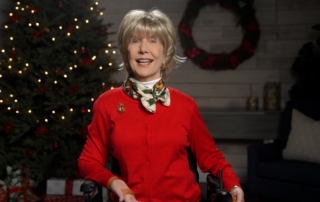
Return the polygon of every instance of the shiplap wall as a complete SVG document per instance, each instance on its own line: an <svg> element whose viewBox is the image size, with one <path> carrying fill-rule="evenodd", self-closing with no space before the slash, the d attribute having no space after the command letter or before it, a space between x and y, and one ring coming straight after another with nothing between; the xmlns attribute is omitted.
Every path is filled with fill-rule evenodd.
<svg viewBox="0 0 320 202"><path fill-rule="evenodd" d="M255 96L259 97L260 110L263 105L264 86L268 82L281 82L281 103L282 109L289 97L288 92L294 81L290 73L290 68L298 51L306 41L316 39L317 33L311 30L311 26L320 22L320 1L316 0L255 0L254 6L256 10L256 16L260 25L261 32L261 36L256 53L253 57L243 63L235 70L217 72L213 71L203 70L188 60L178 69L172 72L166 85L177 89L193 97L200 108L219 109L245 109L246 99L250 96ZM240 44L242 37L242 32L240 27L236 27L235 17L230 11L217 6L208 6L201 10L192 30L195 40L198 46L212 53L229 52L236 48ZM106 1L99 1L99 5L105 9L103 18L105 22L112 22L116 24L109 31L117 31L119 25L123 17L129 10L136 9L149 9L155 7L165 12L172 20L175 26L179 24L187 3L187 0L110 0ZM114 76L115 80L120 81L125 79L124 72L121 71ZM180 47L180 41L178 40L177 45L179 54L182 55L182 51ZM116 45L116 35L112 35L109 39L114 40L113 45ZM120 56L116 53L115 57L121 62Z"/></svg>

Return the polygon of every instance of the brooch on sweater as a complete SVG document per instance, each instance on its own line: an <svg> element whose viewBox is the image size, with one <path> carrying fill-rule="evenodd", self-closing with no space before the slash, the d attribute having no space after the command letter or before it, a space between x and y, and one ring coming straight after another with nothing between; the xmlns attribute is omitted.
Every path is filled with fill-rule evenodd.
<svg viewBox="0 0 320 202"><path fill-rule="evenodd" d="M119 102L118 106L117 107L118 112L121 114L125 112L126 110L123 104Z"/></svg>

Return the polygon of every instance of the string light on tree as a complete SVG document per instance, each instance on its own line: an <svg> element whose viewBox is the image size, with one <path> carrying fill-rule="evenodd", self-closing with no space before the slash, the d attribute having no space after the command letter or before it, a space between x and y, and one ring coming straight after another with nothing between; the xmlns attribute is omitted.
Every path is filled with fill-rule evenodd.
<svg viewBox="0 0 320 202"><path fill-rule="evenodd" d="M4 53L5 53L5 49L2 49L1 52Z"/></svg>
<svg viewBox="0 0 320 202"><path fill-rule="evenodd" d="M53 36L52 41L55 41L55 37L54 38Z"/></svg>
<svg viewBox="0 0 320 202"><path fill-rule="evenodd" d="M13 101L17 103L19 101L16 99Z"/></svg>
<svg viewBox="0 0 320 202"><path fill-rule="evenodd" d="M111 47L111 44L109 42L108 47Z"/></svg>
<svg viewBox="0 0 320 202"><path fill-rule="evenodd" d="M38 79L39 84L41 81L41 79Z"/></svg>
<svg viewBox="0 0 320 202"><path fill-rule="evenodd" d="M67 76L68 75L64 74L64 78L67 78Z"/></svg>
<svg viewBox="0 0 320 202"><path fill-rule="evenodd" d="M11 69L13 67L10 65L9 64L8 69Z"/></svg>
<svg viewBox="0 0 320 202"><path fill-rule="evenodd" d="M16 111L17 115L19 112L17 109Z"/></svg>
<svg viewBox="0 0 320 202"><path fill-rule="evenodd" d="M94 56L93 55L92 60L95 60L96 58L96 56Z"/></svg>
<svg viewBox="0 0 320 202"><path fill-rule="evenodd" d="M13 94L10 94L11 99L13 96L14 98Z"/></svg>
<svg viewBox="0 0 320 202"><path fill-rule="evenodd" d="M64 120L65 118L65 116L61 116L61 119Z"/></svg>
<svg viewBox="0 0 320 202"><path fill-rule="evenodd" d="M55 79L54 84L57 84L57 80L56 81Z"/></svg>
<svg viewBox="0 0 320 202"><path fill-rule="evenodd" d="M24 8L22 6L21 10L24 11Z"/></svg>
<svg viewBox="0 0 320 202"><path fill-rule="evenodd" d="M89 20L84 21L87 23L89 23Z"/></svg>
<svg viewBox="0 0 320 202"><path fill-rule="evenodd" d="M10 40L13 40L13 37L10 37Z"/></svg>
<svg viewBox="0 0 320 202"><path fill-rule="evenodd" d="M79 29L79 26L77 24L76 29Z"/></svg>
<svg viewBox="0 0 320 202"><path fill-rule="evenodd" d="M75 18L74 17L74 21L77 21L79 19Z"/></svg>
<svg viewBox="0 0 320 202"><path fill-rule="evenodd" d="M93 10L95 8L91 7L90 6L90 10Z"/></svg>
<svg viewBox="0 0 320 202"><path fill-rule="evenodd" d="M52 114L55 114L55 111L53 109Z"/></svg>
<svg viewBox="0 0 320 202"><path fill-rule="evenodd" d="M59 26L60 31L62 28L62 26Z"/></svg>
<svg viewBox="0 0 320 202"><path fill-rule="evenodd" d="M92 103L94 100L94 98L91 98Z"/></svg>
<svg viewBox="0 0 320 202"><path fill-rule="evenodd" d="M70 36L70 33L68 31L67 36Z"/></svg>
<svg viewBox="0 0 320 202"><path fill-rule="evenodd" d="M8 25L3 26L5 27L6 30L8 27Z"/></svg>
<svg viewBox="0 0 320 202"><path fill-rule="evenodd" d="M73 108L70 108L70 112L73 112Z"/></svg>
<svg viewBox="0 0 320 202"><path fill-rule="evenodd" d="M11 110L11 107L8 107L7 110Z"/></svg>
<svg viewBox="0 0 320 202"><path fill-rule="evenodd" d="M32 110L28 110L28 113L32 113Z"/></svg>
<svg viewBox="0 0 320 202"><path fill-rule="evenodd" d="M113 51L113 54L116 54L116 51Z"/></svg>
<svg viewBox="0 0 320 202"><path fill-rule="evenodd" d="M78 53L76 52L78 51L74 50L74 54Z"/></svg>
<svg viewBox="0 0 320 202"><path fill-rule="evenodd" d="M109 66L112 66L112 63L110 61Z"/></svg>
<svg viewBox="0 0 320 202"><path fill-rule="evenodd" d="M32 23L27 24L31 27L32 25Z"/></svg>
<svg viewBox="0 0 320 202"><path fill-rule="evenodd" d="M9 13L9 16L12 17L13 15L13 13Z"/></svg>
<svg viewBox="0 0 320 202"><path fill-rule="evenodd" d="M98 5L98 2L95 2L95 5Z"/></svg>
<svg viewBox="0 0 320 202"><path fill-rule="evenodd" d="M26 66L29 66L28 62L27 64L26 62Z"/></svg>
<svg viewBox="0 0 320 202"><path fill-rule="evenodd" d="M100 12L100 15L103 15L103 12Z"/></svg>
<svg viewBox="0 0 320 202"><path fill-rule="evenodd" d="M20 71L17 73L22 74L22 70L18 70Z"/></svg>
<svg viewBox="0 0 320 202"><path fill-rule="evenodd" d="M107 50L105 50L106 55L108 53L110 52Z"/></svg>
<svg viewBox="0 0 320 202"><path fill-rule="evenodd" d="M98 68L101 70L104 68L101 66Z"/></svg>
<svg viewBox="0 0 320 202"><path fill-rule="evenodd" d="M20 5L20 2L17 2L17 5Z"/></svg>
<svg viewBox="0 0 320 202"><path fill-rule="evenodd" d="M86 111L89 113L92 111L89 109Z"/></svg>
<svg viewBox="0 0 320 202"><path fill-rule="evenodd" d="M72 70L73 70L73 67L70 66L69 69Z"/></svg>
<svg viewBox="0 0 320 202"><path fill-rule="evenodd" d="M48 122L48 120L49 119L45 118L45 122Z"/></svg>

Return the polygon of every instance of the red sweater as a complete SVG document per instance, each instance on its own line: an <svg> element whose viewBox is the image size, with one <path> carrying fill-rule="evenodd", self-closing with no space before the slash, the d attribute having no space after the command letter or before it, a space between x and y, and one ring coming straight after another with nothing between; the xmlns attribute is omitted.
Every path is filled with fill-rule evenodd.
<svg viewBox="0 0 320 202"><path fill-rule="evenodd" d="M168 108L157 101L156 106L156 113L150 113L145 110L140 102L123 93L122 86L104 93L97 99L93 107L93 119L88 128L88 137L82 153L79 159L79 165L80 173L87 179L93 180L106 187L109 179L115 174L104 168L110 148L114 149L113 154L119 161L123 180L134 192L138 201L145 202L149 201L160 202L166 201L177 202L187 201L194 202L200 201L201 191L199 186L194 180L193 174L189 168L187 150L189 146L196 158L202 172L209 172L217 177L219 167L223 170L224 189L228 190L235 185L240 185L239 180L219 149L216 148L215 143L208 131L193 99L177 90L170 88L171 104ZM121 114L116 109L120 101L127 110ZM118 201L115 196L111 194L112 201Z"/></svg>

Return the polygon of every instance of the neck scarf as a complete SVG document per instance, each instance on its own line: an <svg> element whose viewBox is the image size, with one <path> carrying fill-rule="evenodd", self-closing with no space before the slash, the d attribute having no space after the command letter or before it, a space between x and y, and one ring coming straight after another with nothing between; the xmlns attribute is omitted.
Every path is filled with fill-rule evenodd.
<svg viewBox="0 0 320 202"><path fill-rule="evenodd" d="M142 104L146 110L152 113L156 113L156 102L160 100L162 104L166 106L170 106L170 101L171 103L169 89L165 87L162 79L161 79L154 85L152 89L146 87L140 84L133 81L131 77L129 77L123 84L123 88L124 92L134 99L139 100L140 100Z"/></svg>

